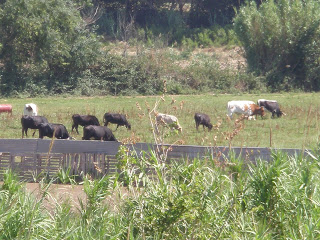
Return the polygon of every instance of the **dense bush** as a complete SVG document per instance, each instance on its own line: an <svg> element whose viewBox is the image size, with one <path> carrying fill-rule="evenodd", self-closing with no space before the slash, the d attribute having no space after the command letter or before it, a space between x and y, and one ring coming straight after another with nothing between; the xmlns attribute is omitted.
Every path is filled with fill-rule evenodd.
<svg viewBox="0 0 320 240"><path fill-rule="evenodd" d="M221 69L214 57L203 54L192 55L190 52L174 53L170 53L163 51L146 53L131 57L124 57L113 55L108 55L97 65L84 72L84 74L78 79L76 87L73 93L87 96L108 94L117 95L151 95L163 93L164 81L166 85L166 90L168 94L180 94L201 93L213 91L220 92L266 91L265 84L263 78L259 78L251 74L247 74L243 72L238 72L228 69ZM186 59L191 62L186 67L182 67L175 63L176 60Z"/></svg>
<svg viewBox="0 0 320 240"><path fill-rule="evenodd" d="M308 91L316 91L320 90L319 78L317 77L319 72L320 32L320 5L319 1L313 0L308 1L298 0L285 0L273 1L273 0L262 3L259 8L252 2L241 8L235 20L235 30L245 50L248 63L250 70L266 76L268 86L272 91L285 90L300 89Z"/></svg>
<svg viewBox="0 0 320 240"><path fill-rule="evenodd" d="M95 62L100 53L101 45L96 35L89 30L86 26L72 0L38 1L34 0L28 1L9 0L0 2L0 42L2 47L0 49L0 59L1 63L0 72L0 88L2 94L9 94L25 92L30 92L33 96L43 92L62 93L70 91L74 86L77 76Z"/></svg>
<svg viewBox="0 0 320 240"><path fill-rule="evenodd" d="M178 43L183 47L187 47L192 49L196 47L209 47L213 46L217 47L222 46L232 46L239 45L238 39L234 32L233 28L229 25L222 27L218 25L214 25L213 27L209 28L205 28L193 29L188 31L184 34L182 39L178 39Z"/></svg>
<svg viewBox="0 0 320 240"><path fill-rule="evenodd" d="M109 55L101 61L98 65L87 70L79 79L75 92L84 95L100 95L104 94L121 95L136 95L140 94L149 95L157 94L162 91L163 85L160 81L159 75L160 67L155 65L155 62L149 59L150 56L143 56L136 58L129 59L127 58L114 55Z"/></svg>

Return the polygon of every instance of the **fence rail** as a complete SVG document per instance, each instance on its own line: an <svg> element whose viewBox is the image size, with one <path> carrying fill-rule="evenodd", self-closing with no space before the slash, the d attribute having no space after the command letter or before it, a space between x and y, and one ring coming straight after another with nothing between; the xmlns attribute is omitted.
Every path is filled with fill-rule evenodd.
<svg viewBox="0 0 320 240"><path fill-rule="evenodd" d="M27 181L32 180L41 173L45 172L51 176L55 175L61 168L70 170L70 174L75 175L85 174L90 173L94 178L106 174L116 173L117 169L117 163L116 155L121 144L117 142L83 141L57 140L52 141L47 139L0 139L0 179L2 179L3 174L6 169L11 168L17 172L21 178ZM228 147L197 146L185 145L156 145L144 143L135 143L126 145L129 150L135 152L139 157L142 153L159 150L167 152L167 160L171 161L175 159L188 158L188 159L201 158L213 158L218 160L222 160L229 156L230 151ZM280 151L292 156L301 154L303 150L297 149L277 149L250 147L233 147L231 149L235 157L240 157L249 161L254 161L259 158L269 161L273 152Z"/></svg>

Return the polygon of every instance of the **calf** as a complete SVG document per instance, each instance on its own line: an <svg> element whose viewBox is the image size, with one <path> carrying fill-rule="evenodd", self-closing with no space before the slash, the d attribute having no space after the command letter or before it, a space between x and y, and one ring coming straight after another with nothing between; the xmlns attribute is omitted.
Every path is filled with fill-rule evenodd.
<svg viewBox="0 0 320 240"><path fill-rule="evenodd" d="M53 138L53 133L54 135L54 137L58 139L71 139L66 128L63 124L45 123L41 123L39 126L39 138L43 139L43 137L48 136L46 137Z"/></svg>
<svg viewBox="0 0 320 240"><path fill-rule="evenodd" d="M196 129L198 130L199 125L203 125L203 129L206 127L204 126L208 127L209 132L211 130L213 126L210 122L210 118L207 114L201 113L195 113L194 117L196 124Z"/></svg>
<svg viewBox="0 0 320 240"><path fill-rule="evenodd" d="M24 136L24 132L27 137L27 132L29 128L32 129L39 129L40 125L40 124L44 123L48 123L48 119L42 116L32 116L24 115L26 116L22 116L21 120L22 130L22 139ZM34 131L33 135L33 137L35 133Z"/></svg>
<svg viewBox="0 0 320 240"><path fill-rule="evenodd" d="M38 108L35 104L31 103L27 104L25 104L24 110L23 114L25 115L32 116L37 116L38 114Z"/></svg>
<svg viewBox="0 0 320 240"><path fill-rule="evenodd" d="M83 140L89 140L93 138L94 140L113 141L117 141L110 128L109 130L109 128L105 126L100 126L90 125L83 128Z"/></svg>
<svg viewBox="0 0 320 240"><path fill-rule="evenodd" d="M5 112L7 112L11 114L12 116L12 105L8 104L0 104L0 113Z"/></svg>
<svg viewBox="0 0 320 240"><path fill-rule="evenodd" d="M161 113L157 113L156 116L156 126L160 124L166 126L168 126L172 129L170 130L176 129L181 132L182 132L182 127L180 125L176 116Z"/></svg>
<svg viewBox="0 0 320 240"><path fill-rule="evenodd" d="M284 114L280 109L280 107L277 101L276 100L272 100L260 99L258 101L258 105L261 107L263 107L272 113L272 118L274 118L276 114L278 116L276 117L280 117Z"/></svg>
<svg viewBox="0 0 320 240"><path fill-rule="evenodd" d="M78 125L84 126L93 125L100 126L100 124L98 120L95 116L91 115L84 115L74 114L72 117L73 122L72 129L72 133L74 128L75 128L77 133L79 134L78 129Z"/></svg>
<svg viewBox="0 0 320 240"><path fill-rule="evenodd" d="M118 124L117 125L116 131L117 130L119 126L127 126L125 127L129 130L131 130L131 126L128 122L125 116L126 115L115 113L105 113L104 118L104 126L108 126L108 123Z"/></svg>
<svg viewBox="0 0 320 240"><path fill-rule="evenodd" d="M229 101L227 107L228 114L227 114L230 119L232 119L232 115L235 113L239 114L243 114L248 117L249 120L253 118L254 119L255 119L254 115L259 115L262 117L265 115L264 108L257 105L252 101Z"/></svg>

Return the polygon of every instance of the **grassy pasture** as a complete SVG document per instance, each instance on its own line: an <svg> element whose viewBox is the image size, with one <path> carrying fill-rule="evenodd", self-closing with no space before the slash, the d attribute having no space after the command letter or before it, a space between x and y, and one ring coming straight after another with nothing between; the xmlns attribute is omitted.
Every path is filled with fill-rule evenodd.
<svg viewBox="0 0 320 240"><path fill-rule="evenodd" d="M176 115L183 128L182 134L171 132L167 129L164 130L164 142L190 145L199 145L228 146L230 142L232 146L250 146L269 147L271 138L271 146L277 148L290 148L315 147L319 140L319 115L320 93L286 93L282 94L256 94L234 95L221 94L166 96L159 105L156 111ZM0 99L0 104L13 104L13 113L12 117L5 113L0 114L0 138L21 138L21 126L20 119L25 103L36 103L39 108L39 114L47 117L50 123L63 123L70 133L72 124L71 117L73 113L96 115L101 122L105 112L114 112L125 113L133 129L129 131L124 127L120 127L114 133L117 139L123 142L154 142L147 110L152 109L159 96L115 97L107 96L105 97L59 97L16 99ZM244 121L241 130L235 131L235 118L230 122L226 116L226 105L229 100L251 100L255 102L261 98L277 100L287 116L277 119L271 119L271 112L263 119L259 118L255 121ZM202 126L196 131L193 117L195 112L204 112L210 116L212 124L219 124L211 132L203 131ZM78 140L82 139L82 127L79 127L79 136L74 132L70 134ZM109 125L110 129L115 130L116 125ZM32 136L32 131L28 130L28 138Z"/></svg>

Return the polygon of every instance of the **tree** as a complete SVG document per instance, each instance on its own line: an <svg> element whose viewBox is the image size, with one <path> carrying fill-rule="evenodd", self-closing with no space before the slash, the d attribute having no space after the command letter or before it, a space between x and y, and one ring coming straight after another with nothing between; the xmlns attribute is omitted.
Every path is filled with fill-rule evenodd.
<svg viewBox="0 0 320 240"><path fill-rule="evenodd" d="M235 30L245 50L247 60L251 71L267 76L267 83L272 90L289 90L293 88L298 88L309 91L312 90L320 91L320 81L318 77L319 70L320 48L320 2L316 0L303 1L305 0L271 0L265 2L258 8L256 4L251 3L241 8L235 20Z"/></svg>
<svg viewBox="0 0 320 240"><path fill-rule="evenodd" d="M10 94L13 90L19 92L27 88L32 88L39 85L50 89L62 87L65 85L72 85L75 78L79 73L95 62L99 54L100 45L96 35L85 28L86 25L82 19L76 5L71 0L48 0L44 1L32 0L6 0L0 7L0 44L3 46L0 50L0 60L3 65L1 69L2 73L1 87L2 93Z"/></svg>

